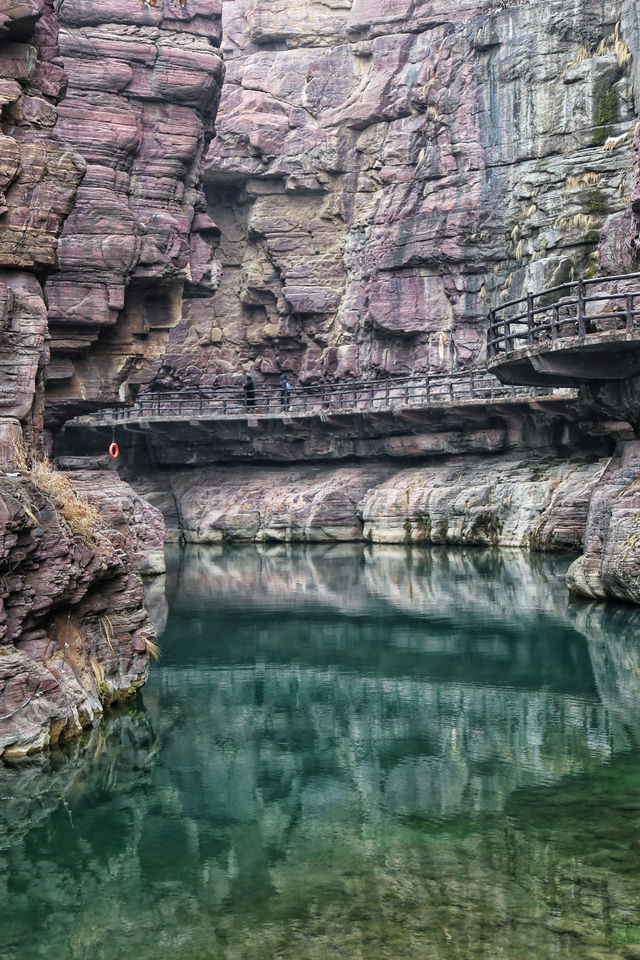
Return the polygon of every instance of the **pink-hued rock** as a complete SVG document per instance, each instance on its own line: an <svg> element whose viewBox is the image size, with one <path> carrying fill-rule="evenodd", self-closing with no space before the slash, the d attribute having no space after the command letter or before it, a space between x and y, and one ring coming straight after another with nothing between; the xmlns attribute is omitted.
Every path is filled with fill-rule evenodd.
<svg viewBox="0 0 640 960"><path fill-rule="evenodd" d="M184 297L214 289L218 281L209 239L216 226L208 219L200 185L202 158L211 136L225 70L219 50L221 4L194 0L183 7L160 4L156 7L120 0L115 5L90 0L66 0L61 12L61 50L69 80L67 96L59 109L58 129L81 152L87 163L87 173L58 247L59 273L48 283L49 319L56 373L48 388L50 419L61 419L91 403L114 402L151 377L160 364L169 330L182 318Z"/></svg>
<svg viewBox="0 0 640 960"><path fill-rule="evenodd" d="M75 470L70 475L74 491L97 508L104 523L111 529L119 531L126 539L128 556L141 574L148 575L165 573L164 544L165 526L161 512L143 499L113 471Z"/></svg>
<svg viewBox="0 0 640 960"><path fill-rule="evenodd" d="M205 184L210 214L220 228L221 284L209 301L188 314L170 339L164 374L166 382L225 383L240 380L249 369L269 383L284 369L293 381L310 382L337 377L443 371L483 360L487 306L597 269L601 227L604 223L600 260L607 271L634 266L629 217L618 224L634 185L632 138L637 116L627 83L637 83L636 12L627 2L615 14L597 0L585 0L569 9L559 0L521 4L473 0L453 4L421 0L341 0L324 5L313 0L224 0L223 19L227 75L214 139L206 157Z"/></svg>
<svg viewBox="0 0 640 960"><path fill-rule="evenodd" d="M591 494L606 466L606 461L562 460L549 458L483 457L475 456L459 457L400 470L391 461L348 466L302 465L263 467L230 466L170 474L164 497L154 488L156 503L165 510L169 526L178 522L186 539L195 542L219 542L227 539L301 541L364 540L383 543L407 543L525 547L537 550L576 550L581 546Z"/></svg>
<svg viewBox="0 0 640 960"><path fill-rule="evenodd" d="M48 496L26 478L5 478L0 485L0 562L3 572L0 595L0 758L15 758L76 735L102 713L103 705L130 695L145 681L149 662L148 643L157 636L143 606L143 589L140 577L127 553L132 537L135 551L144 544L143 522L152 521L147 536L154 540L159 524L153 508L140 509L138 498L131 494L129 512L121 499L122 521L111 503L96 531L88 535L74 534ZM99 493L95 499L99 509L104 504L111 477L81 478L82 493L92 500L91 482ZM136 533L127 526L135 512Z"/></svg>
<svg viewBox="0 0 640 960"><path fill-rule="evenodd" d="M55 266L58 238L85 170L83 158L56 134L57 103L67 87L59 56L57 22L52 0L12 3L0 1L0 263L0 418L21 422L26 434L34 439L41 419L43 371L47 361L47 312L41 283L44 271ZM3 453L10 461L10 452L5 444Z"/></svg>

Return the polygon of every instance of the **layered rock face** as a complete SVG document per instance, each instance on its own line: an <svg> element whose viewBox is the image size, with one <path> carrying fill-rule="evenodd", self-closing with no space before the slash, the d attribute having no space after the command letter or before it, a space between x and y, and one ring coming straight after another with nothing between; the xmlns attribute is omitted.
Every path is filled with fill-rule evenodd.
<svg viewBox="0 0 640 960"><path fill-rule="evenodd" d="M103 705L132 694L145 679L155 632L143 605L143 586L137 568L155 572L160 568L164 528L161 516L110 474L78 477L84 500L78 499L69 481L31 454L41 440L45 377L50 356L44 281L56 265L57 240L87 166L81 156L55 132L59 102L67 87L58 47L58 23L52 1L29 0L0 7L0 414L0 466L4 468L0 485L0 758L15 758L76 734L102 713Z"/></svg>
<svg viewBox="0 0 640 960"><path fill-rule="evenodd" d="M87 173L59 246L60 271L48 286L52 360L48 370L49 417L55 422L92 403L114 402L151 377L159 363L168 331L182 316L184 299L212 292L219 280L207 237L216 229L208 216L200 184L202 155L211 137L223 76L223 64L218 48L220 40L220 3L192 0L185 6L166 4L153 7L121 0L114 5L82 0L65 0L61 13L60 45L69 79L68 95L60 111L59 131L79 149L87 163Z"/></svg>
<svg viewBox="0 0 640 960"><path fill-rule="evenodd" d="M207 155L205 186L211 216L220 227L221 287L212 299L192 300L172 337L167 367L194 382L228 382L249 368L266 379L283 369L302 384L324 378L447 370L479 361L483 354L483 320L488 304L598 269L598 245L605 270L633 265L631 214L637 35L637 6L629 0L499 4L483 0L447 5L425 0L302 2L294 8L277 0L224 0L223 47L228 68L215 139Z"/></svg>
<svg viewBox="0 0 640 960"><path fill-rule="evenodd" d="M0 601L0 758L14 758L71 737L101 715L104 705L132 694L146 680L150 645L156 640L155 630L143 606L143 585L130 554L140 553L144 544L156 551L162 547L162 524L156 510L134 497L134 502L120 508L120 523L113 505L108 520L76 527L68 512L69 498L62 513L56 506L50 489L25 478L4 476L0 491L0 562L2 570ZM82 477L83 494L91 501L91 479L98 490L98 504L108 497L112 504L125 500L124 485L115 480L110 491L106 476ZM131 534L126 515L136 512L138 533L131 551ZM85 508L79 503L80 518Z"/></svg>
<svg viewBox="0 0 640 960"><path fill-rule="evenodd" d="M569 568L568 579L569 587L574 592L591 598L604 599L610 597L640 603L640 526L638 522L640 515L640 440L622 444L620 455L613 460L593 493L590 503L584 543L584 554Z"/></svg>
<svg viewBox="0 0 640 960"><path fill-rule="evenodd" d="M581 546L591 494L609 461L557 460L469 456L450 459L445 462L399 469L396 464L367 462L341 467L302 465L246 468L241 465L169 474L144 483L141 489L164 513L170 533L175 537L179 532L192 542L224 542L230 540L321 541L360 540L391 543L502 545L547 550L577 550Z"/></svg>
<svg viewBox="0 0 640 960"><path fill-rule="evenodd" d="M85 170L84 160L54 130L57 118L57 105L67 87L57 42L58 26L52 0L29 0L23 3L0 4L0 449L3 463L10 459L11 446L21 437L21 426L33 438L41 425L44 369L48 360L47 313L41 282L55 265L57 240Z"/></svg>

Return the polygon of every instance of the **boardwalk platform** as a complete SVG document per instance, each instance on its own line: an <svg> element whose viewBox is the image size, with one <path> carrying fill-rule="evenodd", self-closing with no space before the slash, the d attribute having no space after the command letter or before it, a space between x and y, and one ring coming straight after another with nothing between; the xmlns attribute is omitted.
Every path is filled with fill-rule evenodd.
<svg viewBox="0 0 640 960"><path fill-rule="evenodd" d="M67 427L109 427L119 425L143 426L184 421L192 424L216 421L224 422L241 421L250 424L266 420L284 421L305 418L318 418L325 421L336 417L373 414L398 413L402 411L455 408L459 407L537 403L574 399L577 391L506 385L482 369L445 377L431 377L419 376L381 380L359 380L292 388L288 396L283 396L279 387L256 390L253 402L245 397L242 388L225 388L202 391L161 392L145 394L132 405L106 408L68 421Z"/></svg>
<svg viewBox="0 0 640 960"><path fill-rule="evenodd" d="M487 368L505 384L545 386L576 386L584 383L621 380L640 375L640 273L602 277L564 284L508 302L490 311L487 344Z"/></svg>

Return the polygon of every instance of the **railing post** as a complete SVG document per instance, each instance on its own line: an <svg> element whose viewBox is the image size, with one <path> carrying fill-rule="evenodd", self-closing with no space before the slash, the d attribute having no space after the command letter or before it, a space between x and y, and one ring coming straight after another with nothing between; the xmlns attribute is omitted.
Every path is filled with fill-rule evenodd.
<svg viewBox="0 0 640 960"><path fill-rule="evenodd" d="M354 382L353 389L353 401L352 406L354 410L356 407L356 386Z"/></svg>
<svg viewBox="0 0 640 960"><path fill-rule="evenodd" d="M429 376L427 376L425 380L426 390L426 400L427 404L430 404L430 383Z"/></svg>
<svg viewBox="0 0 640 960"><path fill-rule="evenodd" d="M201 417L203 410L203 399L202 394L199 394L199 414Z"/></svg>
<svg viewBox="0 0 640 960"><path fill-rule="evenodd" d="M577 280L578 294L578 336L584 336L586 331L585 314L585 289L584 280L582 277Z"/></svg>
<svg viewBox="0 0 640 960"><path fill-rule="evenodd" d="M488 359L492 359L495 354L494 340L495 330L495 310L491 309L489 312L489 325L487 333L487 353Z"/></svg>
<svg viewBox="0 0 640 960"><path fill-rule="evenodd" d="M527 341L530 346L534 343L534 325L533 302L533 293L527 292L526 296L527 300Z"/></svg>
<svg viewBox="0 0 640 960"><path fill-rule="evenodd" d="M503 322L504 336L504 346L505 352L511 351L514 349L511 334L510 322L506 318Z"/></svg>
<svg viewBox="0 0 640 960"><path fill-rule="evenodd" d="M385 389L385 402L387 406L389 405L390 395L390 383L389 379L386 380Z"/></svg>
<svg viewBox="0 0 640 960"><path fill-rule="evenodd" d="M470 398L473 399L475 394L474 379L474 373L472 368L470 371L470 376L469 380L470 384Z"/></svg>
<svg viewBox="0 0 640 960"><path fill-rule="evenodd" d="M557 340L559 333L559 309L556 303L552 309L551 332L552 336L552 340Z"/></svg>
<svg viewBox="0 0 640 960"><path fill-rule="evenodd" d="M453 385L453 380L449 379L449 393L450 401L452 404L454 400Z"/></svg>
<svg viewBox="0 0 640 960"><path fill-rule="evenodd" d="M625 299L626 309L626 330L628 331L632 329L633 325L633 297L631 294L627 294Z"/></svg>

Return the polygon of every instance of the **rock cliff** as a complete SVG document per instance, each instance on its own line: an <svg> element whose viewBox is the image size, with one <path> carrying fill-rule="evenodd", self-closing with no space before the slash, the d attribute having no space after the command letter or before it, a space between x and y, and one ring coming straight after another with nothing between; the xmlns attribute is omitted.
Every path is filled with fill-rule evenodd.
<svg viewBox="0 0 640 960"><path fill-rule="evenodd" d="M68 481L61 487L60 476L45 468L28 475L5 475L0 486L0 758L14 758L74 736L102 714L104 705L131 695L145 680L156 634L143 605L143 589L136 563L145 546L151 547L151 560L162 549L164 528L158 512L138 498L128 499L126 486L115 479L109 488L103 475L92 478L97 489L91 489L91 477L81 477L84 500L75 497ZM138 535L132 534L131 514L136 514ZM99 510L108 499L110 511Z"/></svg>
<svg viewBox="0 0 640 960"><path fill-rule="evenodd" d="M104 704L132 694L145 679L155 634L143 605L143 588L138 569L156 572L161 565L164 526L160 515L111 474L78 477L79 498L70 480L41 459L45 380L50 366L46 281L57 266L57 242L86 169L85 160L58 131L59 103L68 86L58 46L58 19L50 0L28 0L18 3L0 3L0 403L0 643L0 758L14 758L75 735L101 714Z"/></svg>
<svg viewBox="0 0 640 960"><path fill-rule="evenodd" d="M186 302L215 290L218 278L208 238L217 228L207 215L200 179L203 154L211 138L224 70L220 52L220 5L218 0L191 0L187 5L159 4L155 7L125 0L107 4L89 0L66 0L61 9L60 47L69 81L67 96L59 111L59 130L83 155L88 169L59 244L59 271L47 287L52 358L48 370L47 398L50 422L58 422L80 408L126 398L152 376L160 362L168 331L181 319Z"/></svg>
<svg viewBox="0 0 640 960"><path fill-rule="evenodd" d="M249 470L242 465L167 473L146 481L140 490L163 511L171 537L181 535L194 542L227 542L233 540L311 542L360 540L387 543L517 546L539 550L580 550L591 496L609 461L605 460L499 457L490 458L476 455L402 468L393 463L363 461L354 465L326 465L256 466Z"/></svg>
<svg viewBox="0 0 640 960"><path fill-rule="evenodd" d="M85 170L84 160L55 130L59 103L66 90L66 76L62 68L57 39L58 25L52 0L29 0L21 4L0 3L0 257L0 442L5 463L7 450L21 435L21 426L32 442L41 427L44 377L48 359L47 314L42 281L55 266L57 241L65 219L73 207L76 192Z"/></svg>
<svg viewBox="0 0 640 960"><path fill-rule="evenodd" d="M380 5L367 0L303 1L295 10L278 0L224 0L222 45L228 67L217 130L206 159L205 184L209 213L220 228L221 287L212 297L192 301L171 338L167 367L184 377L211 382L232 380L249 368L266 380L283 369L302 384L325 378L451 370L482 358L486 305L577 276L632 265L633 136L636 123L638 28L636 5L629 0L499 4L486 0L444 5L428 0L400 0Z"/></svg>
<svg viewBox="0 0 640 960"><path fill-rule="evenodd" d="M278 0L224 0L222 49L228 66L216 136L206 156L205 187L209 214L219 227L220 289L189 303L171 336L163 373L166 382L236 383L247 370L269 384L283 369L294 382L454 370L484 359L484 318L488 305L577 277L634 270L638 265L638 62L640 35L636 5L629 0L499 4L478 0L448 7L421 0L400 0L382 7L367 0L305 1L294 12ZM295 424L269 431L249 430L239 445L222 430L214 445L221 457L282 460L286 435L303 458L332 457L388 457L373 483L369 464L350 469L348 481L331 467L322 478L304 468L242 477L239 469L185 477L177 474L168 482L176 497L165 500L171 524L177 515L191 536L309 537L365 535L376 539L512 543L580 548L591 494L586 558L571 572L571 589L629 599L636 596L635 518L627 489L637 462L629 451L613 460L599 486L604 463L576 434L568 462L549 447L541 471L521 458L477 459L484 438L486 454L513 452L515 429L463 428L393 431L363 439L354 425L309 440ZM637 404L623 412L612 402L596 405L584 430L616 442L635 433ZM463 433L471 459L433 468L433 456L460 453ZM521 449L541 447L528 421L521 421ZM192 429L193 465L204 465L203 440ZM550 496L560 505L563 519L546 520ZM406 471L396 459L413 455L424 463ZM171 450L164 449L158 459L170 468ZM618 571L603 578L603 564Z"/></svg>

